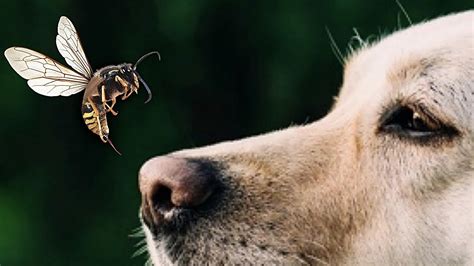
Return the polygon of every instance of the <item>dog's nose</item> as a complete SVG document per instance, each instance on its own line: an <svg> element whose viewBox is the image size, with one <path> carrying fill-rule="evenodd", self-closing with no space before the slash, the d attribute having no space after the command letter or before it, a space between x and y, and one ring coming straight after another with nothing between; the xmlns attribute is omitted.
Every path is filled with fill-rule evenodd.
<svg viewBox="0 0 474 266"><path fill-rule="evenodd" d="M194 208L204 203L210 196L213 192L216 186L216 176L210 163L198 160L192 160L167 156L154 157L148 161L141 167L139 175L139 186L142 197L142 207L143 215L152 217L143 217L146 219L152 218L155 223L176 207L185 208Z"/></svg>

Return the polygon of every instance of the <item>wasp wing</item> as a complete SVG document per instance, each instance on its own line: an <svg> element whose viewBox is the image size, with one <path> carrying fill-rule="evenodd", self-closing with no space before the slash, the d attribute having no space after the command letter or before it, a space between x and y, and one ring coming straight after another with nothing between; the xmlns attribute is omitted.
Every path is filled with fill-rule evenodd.
<svg viewBox="0 0 474 266"><path fill-rule="evenodd" d="M85 77L85 78L90 79L93 74L92 69L87 59L81 44L79 37L75 28L71 21L67 17L63 16L59 19L58 28L58 34L56 37L56 44L58 49L61 54L65 59L68 65Z"/></svg>
<svg viewBox="0 0 474 266"><path fill-rule="evenodd" d="M85 77L54 60L42 54L26 48L18 47L12 47L5 50L5 55L9 63L16 72L23 78L28 80L28 85L36 92L42 95L49 96L68 96L82 91L87 85L89 81Z"/></svg>

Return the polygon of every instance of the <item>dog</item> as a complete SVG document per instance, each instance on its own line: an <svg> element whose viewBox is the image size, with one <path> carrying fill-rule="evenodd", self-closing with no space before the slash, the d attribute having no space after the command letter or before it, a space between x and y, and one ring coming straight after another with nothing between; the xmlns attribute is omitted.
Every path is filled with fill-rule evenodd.
<svg viewBox="0 0 474 266"><path fill-rule="evenodd" d="M148 159L139 170L139 187L142 199L140 214L150 259L153 265L445 265L474 265L474 10L442 17L397 31L372 44L363 45L346 59L343 83L334 106L325 117L313 123L240 140L221 143L205 147L180 151Z"/></svg>

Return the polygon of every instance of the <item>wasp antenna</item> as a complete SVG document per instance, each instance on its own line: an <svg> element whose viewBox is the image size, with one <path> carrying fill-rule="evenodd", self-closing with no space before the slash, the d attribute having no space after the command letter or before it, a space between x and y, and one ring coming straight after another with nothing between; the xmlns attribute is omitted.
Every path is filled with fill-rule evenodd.
<svg viewBox="0 0 474 266"><path fill-rule="evenodd" d="M115 147L109 138L108 140L107 138L107 141L110 145L115 151L116 152L120 155L122 155Z"/></svg>
<svg viewBox="0 0 474 266"><path fill-rule="evenodd" d="M135 73L140 81L144 86L148 94L148 99L144 102L145 104L149 102L152 98L152 93L145 81L143 80L139 74L135 71Z"/></svg>
<svg viewBox="0 0 474 266"><path fill-rule="evenodd" d="M135 71L139 63L145 59L147 57L153 54L156 54L158 57L159 61L161 61L161 57L158 51L154 51L150 52L144 55L138 59L133 68Z"/></svg>

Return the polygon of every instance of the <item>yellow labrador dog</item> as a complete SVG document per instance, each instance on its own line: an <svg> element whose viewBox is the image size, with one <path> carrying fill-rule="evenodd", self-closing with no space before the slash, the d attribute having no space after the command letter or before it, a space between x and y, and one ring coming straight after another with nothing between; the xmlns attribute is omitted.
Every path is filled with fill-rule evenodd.
<svg viewBox="0 0 474 266"><path fill-rule="evenodd" d="M474 265L474 25L474 10L443 17L396 32L372 45L361 48L346 62L343 85L336 104L326 117L309 125L297 126L263 135L170 154L152 158L143 165L139 174L139 186L142 197L141 216L151 262L155 265L437 265Z"/></svg>

